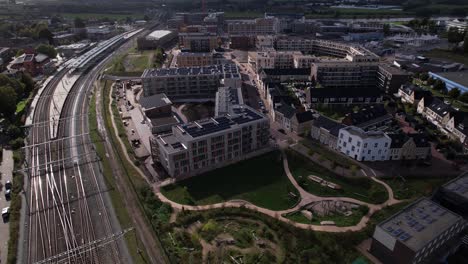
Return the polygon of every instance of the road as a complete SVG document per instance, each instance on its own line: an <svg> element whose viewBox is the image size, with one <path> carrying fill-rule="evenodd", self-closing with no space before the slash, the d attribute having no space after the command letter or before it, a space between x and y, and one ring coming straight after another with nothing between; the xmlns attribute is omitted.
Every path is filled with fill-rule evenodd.
<svg viewBox="0 0 468 264"><path fill-rule="evenodd" d="M19 257L19 263L55 262L92 263L133 263L123 238L113 236L122 231L115 214L99 166L98 159L88 133L88 106L90 93L99 74L116 53L125 51L133 46L130 41L121 46L117 51L107 55L89 71L82 74L70 92L72 96L67 97L60 119L57 138L50 138L49 127L51 118L49 108L53 98L52 94L63 76L69 73L65 70L57 73L41 94L34 109L33 124L30 128L27 147L25 147L27 174L26 181L27 214L23 231L24 237L23 253Z"/></svg>

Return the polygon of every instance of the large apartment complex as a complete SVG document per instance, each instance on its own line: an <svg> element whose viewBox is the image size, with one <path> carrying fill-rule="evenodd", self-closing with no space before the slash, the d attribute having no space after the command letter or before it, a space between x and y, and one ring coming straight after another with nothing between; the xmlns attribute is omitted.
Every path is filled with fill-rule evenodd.
<svg viewBox="0 0 468 264"><path fill-rule="evenodd" d="M155 69L148 69L144 71L142 78L143 92L144 96L150 96L156 94L165 93L171 100L184 99L199 99L214 98L217 91L220 86L235 87L239 87L241 83L241 78L237 66L233 64L223 64L221 65L214 65L198 67L165 68Z"/></svg>
<svg viewBox="0 0 468 264"><path fill-rule="evenodd" d="M232 114L225 115L181 125L173 126L171 134L159 135L153 142L153 159L160 162L170 176L174 178L182 178L195 175L239 161L253 156L259 154L269 146L269 122L267 117L246 106L240 106L232 110Z"/></svg>

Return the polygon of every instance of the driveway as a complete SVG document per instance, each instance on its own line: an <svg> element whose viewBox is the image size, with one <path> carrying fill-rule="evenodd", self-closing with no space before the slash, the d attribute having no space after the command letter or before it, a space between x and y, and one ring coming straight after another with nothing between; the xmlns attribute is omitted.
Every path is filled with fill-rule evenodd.
<svg viewBox="0 0 468 264"><path fill-rule="evenodd" d="M0 171L2 175L0 182L2 183L1 193L0 200L0 209L10 206L10 202L6 200L4 195L5 191L5 184L7 180L12 181L12 173L14 165L13 157L13 153L11 150L7 150L3 149L3 159L0 167ZM0 223L0 263L7 263L7 254L9 235L9 224L2 221Z"/></svg>

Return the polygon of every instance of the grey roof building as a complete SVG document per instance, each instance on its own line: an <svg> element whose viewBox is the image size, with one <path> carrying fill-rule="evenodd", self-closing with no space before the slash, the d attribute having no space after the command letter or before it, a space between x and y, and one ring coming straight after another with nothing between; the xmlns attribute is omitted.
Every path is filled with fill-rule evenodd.
<svg viewBox="0 0 468 264"><path fill-rule="evenodd" d="M389 218L377 225L372 238L371 253L385 264L390 263L408 264L427 263L432 263L442 255L446 253L450 247L452 241L457 239L459 234L464 230L466 223L462 217L434 202L427 198L422 198L408 206Z"/></svg>

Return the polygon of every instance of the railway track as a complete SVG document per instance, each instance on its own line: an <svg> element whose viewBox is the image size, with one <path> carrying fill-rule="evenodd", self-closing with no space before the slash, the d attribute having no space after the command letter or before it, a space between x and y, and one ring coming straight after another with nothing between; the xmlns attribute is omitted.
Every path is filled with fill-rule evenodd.
<svg viewBox="0 0 468 264"><path fill-rule="evenodd" d="M123 239L107 241L104 246L96 246L95 241L100 241L122 231L115 215L99 165L99 159L89 136L88 111L89 98L100 73L116 53L120 53L131 48L131 43L125 42L116 51L106 55L87 72L83 72L70 90L59 117L53 116L60 119L56 138L51 138L51 126L50 106L54 101L54 92L63 77L68 74L68 69L58 72L44 89L37 102L28 136L28 144L25 148L28 167L26 183L27 211L24 245L23 263L133 263Z"/></svg>

